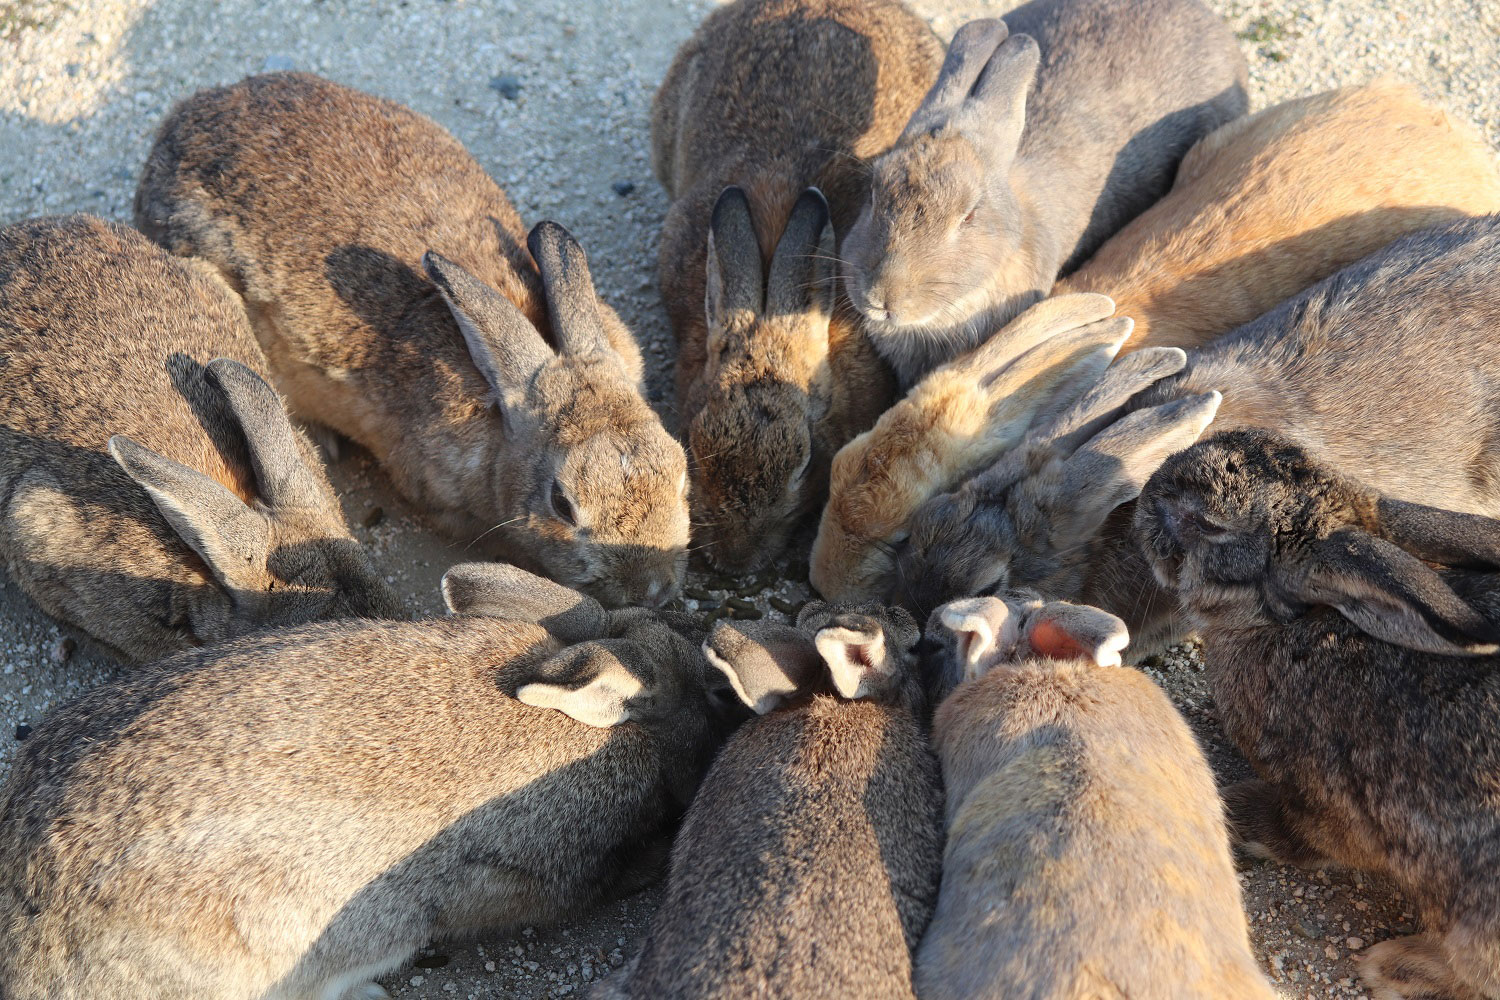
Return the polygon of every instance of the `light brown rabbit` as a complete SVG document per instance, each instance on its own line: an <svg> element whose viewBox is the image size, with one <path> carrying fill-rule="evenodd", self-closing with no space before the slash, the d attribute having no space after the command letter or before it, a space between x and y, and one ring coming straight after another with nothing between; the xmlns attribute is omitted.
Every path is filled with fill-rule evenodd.
<svg viewBox="0 0 1500 1000"><path fill-rule="evenodd" d="M928 920L940 872L941 798L936 765L924 733L926 707L913 653L921 632L907 613L870 606L834 608L814 602L801 612L796 628L772 623L718 624L703 651L759 717L744 724L717 757L674 845L668 888L639 957L596 990L598 1000L740 1000L747 997L911 999L911 952Z"/></svg>
<svg viewBox="0 0 1500 1000"><path fill-rule="evenodd" d="M688 528L685 457L640 394L639 349L610 308L597 301L582 250L559 225L542 222L527 237L510 202L467 151L440 126L402 106L305 74L270 74L192 96L175 109L161 128L136 195L136 223L172 252L203 257L220 269L243 295L276 379L297 415L333 429L371 450L408 500L453 539L583 588L608 603L663 603L673 595L684 570Z"/></svg>
<svg viewBox="0 0 1500 1000"><path fill-rule="evenodd" d="M892 377L837 292L833 231L844 233L868 197L868 159L888 148L936 76L943 50L929 28L899 0L738 0L712 12L679 51L656 99L651 123L655 172L672 199L660 246L660 284L679 347L677 382L682 425L693 461L695 515L708 558L734 571L761 566L784 545L787 534L823 501L832 451L873 422L895 393ZM813 186L827 199L827 209L819 219Z"/></svg>
<svg viewBox="0 0 1500 1000"><path fill-rule="evenodd" d="M557 637L531 623L486 617L315 625L179 656L98 689L52 715L20 749L0 810L0 994L8 1000L364 1000L387 995L369 980L398 966L430 939L561 919L656 875L668 838L725 731L706 693L701 629L685 618L632 609L609 614L589 598L508 566L482 564L451 569L445 591L455 611L520 612L558 627Z"/></svg>
<svg viewBox="0 0 1500 1000"><path fill-rule="evenodd" d="M1136 322L1122 353L1146 346L1196 347L1264 313L1291 296L1408 233L1462 217L1500 212L1500 177L1494 155L1472 129L1423 99L1413 87L1388 78L1362 86L1346 88L1286 102L1223 126L1195 145L1183 160L1170 193L1104 244L1082 268L1055 286L1057 292L1093 291L1111 295L1119 312Z"/></svg>
<svg viewBox="0 0 1500 1000"><path fill-rule="evenodd" d="M399 603L352 537L315 449L290 423L274 390L257 374L265 366L239 301L210 267L170 256L132 230L91 216L32 219L0 229L0 552L10 576L48 613L136 661L147 661L256 630L326 618L399 616Z"/></svg>
<svg viewBox="0 0 1500 1000"><path fill-rule="evenodd" d="M1143 674L1118 664L1129 638L1123 622L1104 611L1015 593L955 601L933 613L927 637L937 649L932 677L939 689L959 683L934 714L934 735L946 789L947 840L939 902L916 956L915 988L923 1000L1085 1000L1132 997L1166 1000L1272 1000L1276 995L1254 962L1221 804L1211 772L1188 727L1162 691Z"/></svg>

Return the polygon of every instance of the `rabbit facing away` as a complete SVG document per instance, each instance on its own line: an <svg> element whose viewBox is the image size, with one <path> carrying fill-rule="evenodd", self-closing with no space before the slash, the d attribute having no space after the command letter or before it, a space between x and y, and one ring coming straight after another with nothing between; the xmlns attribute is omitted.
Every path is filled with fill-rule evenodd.
<svg viewBox="0 0 1500 1000"><path fill-rule="evenodd" d="M20 749L0 811L0 989L8 1000L339 1000L385 996L370 980L396 967L430 939L561 919L656 874L670 834L724 733L707 693L701 630L682 616L631 609L611 613L581 594L505 565L479 564L451 569L443 589L455 611L522 613L558 629L556 637L532 622L473 616L424 621L320 624L179 656L96 690L55 713Z"/></svg>
<svg viewBox="0 0 1500 1000"><path fill-rule="evenodd" d="M925 703L914 657L920 629L905 612L870 606L831 607L814 601L803 610L795 627L773 623L719 623L704 646L705 654L724 674L739 698L758 713L731 737L712 766L674 844L666 892L641 953L594 992L600 1000L740 998L750 996L912 998L911 954L930 915L938 883L941 852L941 798L937 769L925 732Z"/></svg>
<svg viewBox="0 0 1500 1000"><path fill-rule="evenodd" d="M778 553L789 535L826 496L827 463L839 446L872 423L894 396L894 381L838 292L834 232L845 232L869 194L868 159L890 146L936 75L943 49L928 27L899 0L739 0L713 11L680 49L654 101L651 138L655 172L672 200L659 247L660 286L678 344L677 381L680 418L691 461L696 538L712 561L733 572L759 568Z"/></svg>
<svg viewBox="0 0 1500 1000"><path fill-rule="evenodd" d="M597 300L582 249L560 225L542 222L527 237L509 200L459 142L434 122L398 105L307 74L278 73L199 93L174 108L157 136L136 195L136 224L171 252L207 259L240 291L278 384L298 417L326 426L370 450L403 495L448 537L586 590L608 604L664 604L681 584L688 531L686 458L640 393L640 350L611 309Z"/></svg>
<svg viewBox="0 0 1500 1000"><path fill-rule="evenodd" d="M971 22L957 30L936 82L892 148L874 162L871 200L848 233L842 251L847 294L865 319L876 348L894 367L903 386L977 344L1048 292L1059 275L1077 267L1109 237L1168 191L1179 162L1196 141L1247 110L1247 64L1226 24L1198 0L1034 0L1004 17Z"/></svg>
<svg viewBox="0 0 1500 1000"><path fill-rule="evenodd" d="M1210 686L1224 728L1260 776L1225 789L1231 830L1252 852L1301 866L1336 864L1385 873L1415 902L1423 932L1378 943L1360 956L1360 972L1379 1000L1492 1000L1500 995L1500 736L1500 655L1500 524L1488 517L1416 504L1369 487L1285 438L1256 429L1216 435L1165 462L1144 489L1135 511L1135 533L1160 583L1175 590L1203 639Z"/></svg>
<svg viewBox="0 0 1500 1000"><path fill-rule="evenodd" d="M953 601L934 612L927 632L936 687L957 686L934 713L933 734L946 792L947 838L938 904L916 956L915 988L923 1000L1089 1000L1100 997L1149 997L1164 1000L1272 1000L1276 996L1254 961L1218 792L1202 751L1168 697L1143 673L1118 665L1129 635L1119 618L1097 609L1039 599L1031 592Z"/></svg>
<svg viewBox="0 0 1500 1000"><path fill-rule="evenodd" d="M1091 291L1111 295L1120 313L1134 319L1136 328L1121 353L1147 346L1194 348L1267 312L1277 304L1406 234L1463 217L1500 212L1500 176L1493 153L1472 129L1422 99L1415 88L1388 78L1289 101L1226 124L1196 144L1182 161L1171 192L1110 239L1079 270L1056 284L1056 292Z"/></svg>
<svg viewBox="0 0 1500 1000"><path fill-rule="evenodd" d="M11 578L50 615L91 635L131 661L145 662L259 629L328 618L401 616L399 603L352 536L314 446L292 426L274 390L258 374L265 365L238 299L210 267L170 256L132 230L88 215L27 220L0 229L0 552Z"/></svg>
<svg viewBox="0 0 1500 1000"><path fill-rule="evenodd" d="M1500 436L1500 353L1500 216L1450 222L1403 238L1189 355L1185 369L1138 394L1126 409L1148 411L1217 391L1224 397L1213 418L1215 431L1259 427L1285 435L1334 468L1396 498L1491 516L1500 516L1500 456L1487 443ZM1127 490L1077 489L1077 483L1056 475L1057 459L1045 447L1033 456L1009 456L954 491L931 498L911 517L908 539L898 558L897 582L915 607L933 607L957 596L1016 587L1031 587L1055 598L1089 603L1122 616L1131 631L1136 656L1182 633L1175 596L1156 585L1130 534L1131 503L1157 463L1194 440L1194 435L1165 450L1116 455L1134 469Z"/></svg>

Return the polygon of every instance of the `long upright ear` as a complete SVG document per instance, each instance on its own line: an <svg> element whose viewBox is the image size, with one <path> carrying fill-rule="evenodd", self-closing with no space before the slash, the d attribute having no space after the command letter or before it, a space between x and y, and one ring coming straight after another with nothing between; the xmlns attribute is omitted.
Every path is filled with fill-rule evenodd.
<svg viewBox="0 0 1500 1000"><path fill-rule="evenodd" d="M1008 28L1002 20L990 18L970 21L959 28L952 39L936 81L911 118L902 135L903 141L946 123L967 99L992 56L1008 36Z"/></svg>
<svg viewBox="0 0 1500 1000"><path fill-rule="evenodd" d="M1013 656L1019 636L1019 617L1005 601L993 596L983 596L954 601L937 608L932 619L935 638L948 648L945 668L950 686L983 675L998 664Z"/></svg>
<svg viewBox="0 0 1500 1000"><path fill-rule="evenodd" d="M1009 161L1015 157L1024 131L1027 101L1040 61L1040 50L1036 41L1028 35L1018 34L1009 37L999 46L980 75L968 100L963 106L956 121L964 133L976 139L981 149L996 160Z"/></svg>
<svg viewBox="0 0 1500 1000"><path fill-rule="evenodd" d="M860 614L839 614L832 623L818 630L814 638L814 645L826 664L836 689L843 697L850 699L864 698L887 689L895 679L900 666L900 651L889 648L881 622L872 616Z"/></svg>
<svg viewBox="0 0 1500 1000"><path fill-rule="evenodd" d="M580 642L605 636L609 626L609 615L596 600L555 582L508 564L492 562L476 562L456 565L444 574L441 585L444 602L451 613L499 617L538 624L563 642Z"/></svg>
<svg viewBox="0 0 1500 1000"><path fill-rule="evenodd" d="M221 484L193 469L159 455L118 434L108 441L109 452L122 469L145 490L159 511L185 543L202 558L218 581L228 589L259 590L258 576L268 556L270 542L268 521Z"/></svg>
<svg viewBox="0 0 1500 1000"><path fill-rule="evenodd" d="M821 191L814 187L805 190L796 201L772 259L767 284L766 315L817 315L825 320L818 328L826 329L826 320L832 313L837 283L833 271L833 235L828 204Z"/></svg>
<svg viewBox="0 0 1500 1000"><path fill-rule="evenodd" d="M1129 645L1130 637L1125 623L1114 615L1097 608L1063 602L1047 602L1036 607L1026 614L1022 632L1022 647L1035 655L1060 660L1087 660L1099 666L1118 666L1122 664L1122 652Z"/></svg>
<svg viewBox="0 0 1500 1000"><path fill-rule="evenodd" d="M823 663L813 642L796 628L778 623L764 622L733 623L719 622L701 648L710 664L723 674L741 701L758 714L765 714L813 685L821 678Z"/></svg>
<svg viewBox="0 0 1500 1000"><path fill-rule="evenodd" d="M1480 569L1500 568L1500 521L1478 514L1456 512L1382 496L1376 503L1380 535L1423 560L1459 568Z"/></svg>
<svg viewBox="0 0 1500 1000"><path fill-rule="evenodd" d="M1352 528L1333 533L1317 547L1317 562L1302 580L1294 596L1307 603L1330 605L1369 636L1411 649L1451 655L1491 655L1500 650L1500 629L1459 597L1435 571L1395 545Z"/></svg>
<svg viewBox="0 0 1500 1000"><path fill-rule="evenodd" d="M1164 378L1177 374L1186 364L1186 353L1178 348L1145 348L1133 352L1114 362L1095 383L1073 402L1053 415L1044 411L1039 415L1028 435L1030 441L1044 442L1060 454L1071 455L1085 442L1118 418L1124 407L1133 396Z"/></svg>
<svg viewBox="0 0 1500 1000"><path fill-rule="evenodd" d="M207 379L220 390L243 432L261 496L270 508L318 508L325 502L324 492L304 461L297 435L276 392L256 373L241 363L227 358L217 358L206 365Z"/></svg>
<svg viewBox="0 0 1500 1000"><path fill-rule="evenodd" d="M758 316L762 309L764 282L759 244L754 229L748 199L742 188L730 186L722 191L712 213L708 237L705 307L709 330L721 330L730 324L731 314Z"/></svg>
<svg viewBox="0 0 1500 1000"><path fill-rule="evenodd" d="M579 357L612 352L601 323L599 307L586 256L580 244L562 225L551 221L542 221L533 227L528 237L528 248L538 266L553 328L561 353Z"/></svg>
<svg viewBox="0 0 1500 1000"><path fill-rule="evenodd" d="M538 666L534 675L516 689L517 701L536 707L553 709L594 728L609 728L641 717L649 707L654 673L649 652L640 644L628 639L612 639L586 642L569 647Z"/></svg>
<svg viewBox="0 0 1500 1000"><path fill-rule="evenodd" d="M1071 507L1064 523L1056 526L1070 536L1091 536L1115 508L1137 497L1152 473L1168 456L1193 444L1211 422L1223 397L1215 391L1128 413L1093 436L1064 463L1061 493Z"/></svg>
<svg viewBox="0 0 1500 1000"><path fill-rule="evenodd" d="M496 393L501 405L509 409L518 407L535 375L555 354L540 333L512 302L461 267L430 249L423 257L424 270L442 294L461 330L472 359Z"/></svg>

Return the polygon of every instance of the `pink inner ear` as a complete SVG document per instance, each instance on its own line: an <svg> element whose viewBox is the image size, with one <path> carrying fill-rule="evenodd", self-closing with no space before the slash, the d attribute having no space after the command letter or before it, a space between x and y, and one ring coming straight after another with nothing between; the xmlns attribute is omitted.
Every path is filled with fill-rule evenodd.
<svg viewBox="0 0 1500 1000"><path fill-rule="evenodd" d="M1028 637L1030 646L1036 654L1049 658L1065 660L1093 658L1091 651L1053 622L1044 620L1038 623L1032 628Z"/></svg>

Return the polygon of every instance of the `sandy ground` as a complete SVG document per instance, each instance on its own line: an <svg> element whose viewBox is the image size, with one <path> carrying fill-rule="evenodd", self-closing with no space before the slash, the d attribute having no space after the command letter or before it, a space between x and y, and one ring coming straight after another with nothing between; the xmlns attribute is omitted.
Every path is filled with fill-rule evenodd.
<svg viewBox="0 0 1500 1000"><path fill-rule="evenodd" d="M0 0L0 224L43 213L89 211L128 222L135 178L157 123L173 101L199 87L224 83L264 68L302 67L404 102L448 126L507 189L526 220L554 217L574 229L588 250L601 292L640 334L654 367L653 396L670 419L666 389L670 347L654 284L654 239L667 205L648 168L647 127L651 97L676 48L713 4L697 0L246 0L194 3L183 0ZM1253 107L1390 72L1419 84L1500 146L1500 5L1491 0L1312 0L1277 3L1210 0L1241 34L1251 65ZM1258 952L1268 973L1288 997L1363 997L1350 956L1368 944L1410 930L1413 918L1397 892L1361 876L1260 866L1241 876ZM385 981L402 998L534 998L576 995L628 958L644 933L655 898L650 891L568 927L531 930L473 945L437 947ZM84 639L61 630L0 577L0 780L20 735L54 706L109 677L116 668ZM363 455L342 458L333 471L352 521L414 610L439 611L435 581L463 552L435 541L389 492ZM1203 739L1223 777L1238 776L1245 768L1219 733L1195 653L1180 649L1147 669L1170 690ZM914 2L943 37L972 16L1004 13L1010 2ZM805 589L783 586L780 593L805 597Z"/></svg>

